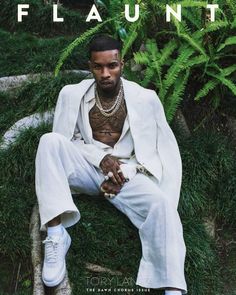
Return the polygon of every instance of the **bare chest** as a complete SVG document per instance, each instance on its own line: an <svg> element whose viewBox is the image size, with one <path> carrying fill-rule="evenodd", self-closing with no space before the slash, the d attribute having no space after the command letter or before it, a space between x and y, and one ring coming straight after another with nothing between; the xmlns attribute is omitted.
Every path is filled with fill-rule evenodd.
<svg viewBox="0 0 236 295"><path fill-rule="evenodd" d="M95 104L93 108L90 110L89 115L89 119L92 130L93 136L93 138L104 143L109 145L113 147L115 143L119 140L127 113L127 111L124 99L123 100L117 112L112 115L111 117L107 117L103 115ZM104 103L103 105L104 109L108 109L110 106L109 102L108 104Z"/></svg>

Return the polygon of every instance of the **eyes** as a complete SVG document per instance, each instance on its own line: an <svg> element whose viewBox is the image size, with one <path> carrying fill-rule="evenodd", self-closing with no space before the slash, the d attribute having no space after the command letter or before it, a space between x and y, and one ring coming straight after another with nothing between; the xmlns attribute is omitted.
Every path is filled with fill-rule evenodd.
<svg viewBox="0 0 236 295"><path fill-rule="evenodd" d="M106 66L104 66L111 70L113 69L117 69L115 68L119 67L119 63L115 62L113 62L111 63ZM99 64L94 64L93 67L95 70L102 70L102 68L105 67Z"/></svg>

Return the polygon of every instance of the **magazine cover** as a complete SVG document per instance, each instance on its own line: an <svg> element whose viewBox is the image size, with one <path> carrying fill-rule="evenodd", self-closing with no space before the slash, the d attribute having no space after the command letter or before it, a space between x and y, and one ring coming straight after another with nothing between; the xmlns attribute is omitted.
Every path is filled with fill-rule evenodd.
<svg viewBox="0 0 236 295"><path fill-rule="evenodd" d="M0 294L33 295L62 294L88 295L93 294L134 294L197 295L236 294L236 152L236 0L197 1L112 0L5 0L1 2L0 17L0 275Z"/></svg>

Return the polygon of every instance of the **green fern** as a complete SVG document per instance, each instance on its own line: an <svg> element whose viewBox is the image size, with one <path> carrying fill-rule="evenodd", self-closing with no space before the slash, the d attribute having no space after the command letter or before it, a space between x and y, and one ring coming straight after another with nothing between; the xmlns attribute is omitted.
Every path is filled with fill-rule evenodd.
<svg viewBox="0 0 236 295"><path fill-rule="evenodd" d="M129 50L136 39L138 35L138 34L136 30L133 30L128 36L125 41L124 44L124 46L122 52L122 57L123 59L126 54L127 54L128 50Z"/></svg>
<svg viewBox="0 0 236 295"><path fill-rule="evenodd" d="M190 46L191 44L191 46L202 54L206 56L206 53L204 49L199 42L187 34L182 34L182 32L179 36L189 43Z"/></svg>
<svg viewBox="0 0 236 295"><path fill-rule="evenodd" d="M233 19L236 15L236 1L234 0L224 0L224 2L226 2L229 7L229 11L232 13Z"/></svg>
<svg viewBox="0 0 236 295"><path fill-rule="evenodd" d="M200 30L202 26L201 21L201 15L198 10L197 12L196 9L192 10L188 9L189 10L183 9L182 14L184 19L188 20L188 22L192 25L194 25L197 30Z"/></svg>
<svg viewBox="0 0 236 295"><path fill-rule="evenodd" d="M194 99L195 101L199 101L200 99L201 98L206 97L210 91L212 91L219 83L219 82L215 80L211 80L207 82L200 91L199 91Z"/></svg>
<svg viewBox="0 0 236 295"><path fill-rule="evenodd" d="M229 89L230 89L232 93L236 96L236 86L230 79L224 78L226 77L222 75L218 75L210 72L207 72L208 75L213 77L219 81Z"/></svg>
<svg viewBox="0 0 236 295"><path fill-rule="evenodd" d="M236 17L233 22L231 24L231 29L235 29L236 27Z"/></svg>
<svg viewBox="0 0 236 295"><path fill-rule="evenodd" d="M158 61L159 66L162 67L166 62L172 54L173 53L175 49L177 49L178 44L177 44L176 40L170 40L160 52L160 57Z"/></svg>
<svg viewBox="0 0 236 295"><path fill-rule="evenodd" d="M142 84L143 87L147 87L150 82L155 74L155 70L151 67L148 67L145 72L144 78L141 84Z"/></svg>
<svg viewBox="0 0 236 295"><path fill-rule="evenodd" d="M221 51L223 49L227 46L234 45L236 45L236 36L232 36L234 37L228 37L223 44L221 44L217 50L217 52Z"/></svg>
<svg viewBox="0 0 236 295"><path fill-rule="evenodd" d="M173 118L175 113L183 98L183 96L186 86L190 74L190 70L188 68L185 73L182 73L176 80L173 89L173 93L165 100L165 104L164 105L166 110L166 114L168 122L172 121Z"/></svg>
<svg viewBox="0 0 236 295"><path fill-rule="evenodd" d="M160 95L161 97L165 97L169 88L173 85L176 79L181 71L184 70L185 66L188 62L190 57L194 52L195 51L191 48L186 46L182 46L179 50L180 54L179 55L172 66L168 69L167 73L163 82L163 87L161 91L160 90Z"/></svg>
<svg viewBox="0 0 236 295"><path fill-rule="evenodd" d="M209 23L208 24L204 30L201 32L204 34L217 31L224 28L228 27L229 25L228 21L224 21L220 20L218 21L217 21Z"/></svg>
<svg viewBox="0 0 236 295"><path fill-rule="evenodd" d="M122 51L122 57L124 57L129 50L130 49L137 38L139 34L142 30L148 14L144 11L145 6L140 6L143 8L141 9L140 10L140 15L139 20L133 23L129 26L129 29L128 34L124 41L124 47Z"/></svg>
<svg viewBox="0 0 236 295"><path fill-rule="evenodd" d="M207 4L207 1L195 1L189 0L185 0L183 1L177 2L183 6L181 7L194 7L205 8Z"/></svg>
<svg viewBox="0 0 236 295"><path fill-rule="evenodd" d="M230 75L236 71L236 65L232 65L232 66L227 67L223 69L222 68L222 72L225 77Z"/></svg>
<svg viewBox="0 0 236 295"><path fill-rule="evenodd" d="M61 68L65 61L71 54L74 49L78 46L82 44L86 41L88 40L88 38L92 36L96 33L101 30L101 28L105 26L105 25L115 19L113 18L102 22L103 23L100 23L96 26L95 27L88 30L79 37L77 38L70 44L65 48L60 57L55 69L55 77L57 77Z"/></svg>
<svg viewBox="0 0 236 295"><path fill-rule="evenodd" d="M200 55L195 57L194 57L190 59L191 60L187 63L187 67L191 68L198 65L207 63L209 61L209 57L207 56Z"/></svg>
<svg viewBox="0 0 236 295"><path fill-rule="evenodd" d="M134 53L134 59L137 64L144 65L148 65L149 63L149 57L148 52L143 52L142 51Z"/></svg>

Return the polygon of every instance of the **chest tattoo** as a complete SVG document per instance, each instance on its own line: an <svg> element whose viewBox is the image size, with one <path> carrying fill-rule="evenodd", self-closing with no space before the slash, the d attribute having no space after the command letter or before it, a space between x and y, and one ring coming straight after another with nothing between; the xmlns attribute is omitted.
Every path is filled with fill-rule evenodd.
<svg viewBox="0 0 236 295"><path fill-rule="evenodd" d="M94 139L98 140L110 145L110 146L114 146L115 143L119 138L121 134L126 116L127 114L127 110L124 98L123 99L120 106L118 110L115 114L110 117L106 117L102 115L102 114L96 105L96 103L92 108L89 113L89 119L93 134ZM111 102L103 102L103 105L104 109L108 109L112 106L114 102L113 101Z"/></svg>

